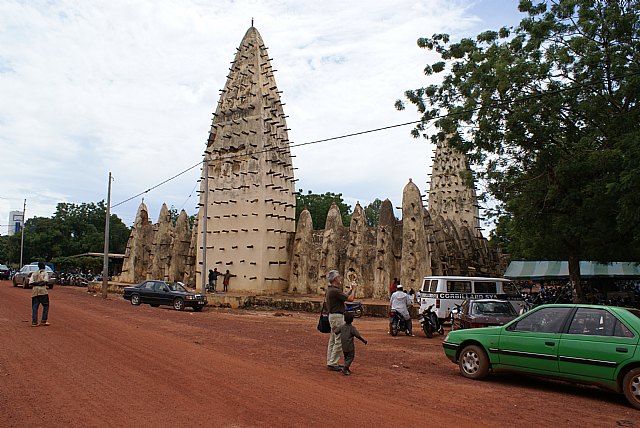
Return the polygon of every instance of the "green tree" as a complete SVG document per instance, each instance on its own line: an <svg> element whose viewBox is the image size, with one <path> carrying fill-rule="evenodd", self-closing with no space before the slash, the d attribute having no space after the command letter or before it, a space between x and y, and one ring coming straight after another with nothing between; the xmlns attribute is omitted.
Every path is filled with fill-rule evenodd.
<svg viewBox="0 0 640 428"><path fill-rule="evenodd" d="M178 217L179 217L180 212L175 208L176 207L172 205L169 209L169 213L173 226L176 226ZM189 227L192 229L198 214L194 214L188 217Z"/></svg>
<svg viewBox="0 0 640 428"><path fill-rule="evenodd" d="M56 212L51 218L37 217L25 220L23 262L27 263L38 260L49 261L57 257L68 256L88 252L102 252L104 248L104 224L106 213L106 207L103 200L97 203L81 204L59 203L56 208ZM110 237L109 248L111 253L124 253L130 230L116 214L110 214ZM7 259L18 265L20 257L20 233L8 237L5 249Z"/></svg>
<svg viewBox="0 0 640 428"><path fill-rule="evenodd" d="M379 222L380 210L382 203L381 199L376 199L364 208L365 215L366 219L368 225L373 227L377 226Z"/></svg>
<svg viewBox="0 0 640 428"><path fill-rule="evenodd" d="M519 9L527 15L517 27L484 32L472 39L451 43L446 33L418 40L418 46L437 52L442 59L425 67L426 75L443 73L442 83L407 91L404 95L422 112L422 121L411 133L416 137L426 134L427 125L434 121L438 131L431 141L444 141L447 135L452 145L470 156L480 179L485 180L488 190L499 203L493 214L501 219L502 227L496 233L504 233L516 257L568 260L575 299L583 298L579 283L579 260L638 260L640 252L640 107L637 100L640 95L640 7L638 1L568 0L542 1L520 0ZM396 108L404 108L402 101L397 100Z"/></svg>
<svg viewBox="0 0 640 428"><path fill-rule="evenodd" d="M324 229L327 215L332 203L336 203L341 212L342 222L344 226L349 226L351 219L352 211L351 206L347 204L343 201L341 193L336 194L328 192L324 194L314 194L310 189L306 195L301 188L296 196L296 223L301 213L305 206L309 211L313 220L314 229L319 230Z"/></svg>
<svg viewBox="0 0 640 428"><path fill-rule="evenodd" d="M7 254L9 242L9 236L7 235L1 235L0 238L0 264L5 264L9 262L9 259Z"/></svg>

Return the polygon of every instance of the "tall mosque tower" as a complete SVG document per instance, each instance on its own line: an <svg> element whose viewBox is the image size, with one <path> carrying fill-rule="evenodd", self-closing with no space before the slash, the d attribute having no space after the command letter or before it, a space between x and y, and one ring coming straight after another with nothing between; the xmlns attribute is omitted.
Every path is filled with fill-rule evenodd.
<svg viewBox="0 0 640 428"><path fill-rule="evenodd" d="M267 49L257 29L252 26L247 31L238 48L213 118L205 155L208 166L207 171L203 171L200 187L200 208L198 222L196 257L196 285L200 287L201 275L215 268L223 274L228 269L233 276L228 290L237 290L276 293L287 289L289 273L289 248L295 225L294 175L284 112ZM203 266L203 216L205 203L207 208L206 234L206 264ZM218 289L222 289L222 277L218 281Z"/></svg>
<svg viewBox="0 0 640 428"><path fill-rule="evenodd" d="M430 184L428 207L431 218L435 218L439 215L445 220L449 219L468 227L476 237L482 237L479 221L479 208L475 187L468 187L465 182L464 175L471 173L466 157L461 153L450 146L446 140L437 144L433 162Z"/></svg>

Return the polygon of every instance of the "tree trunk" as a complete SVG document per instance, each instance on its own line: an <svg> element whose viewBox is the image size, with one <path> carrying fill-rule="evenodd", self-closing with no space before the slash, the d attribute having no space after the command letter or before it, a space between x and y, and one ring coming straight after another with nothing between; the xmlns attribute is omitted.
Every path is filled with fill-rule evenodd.
<svg viewBox="0 0 640 428"><path fill-rule="evenodd" d="M570 282L572 287L572 298L574 303L580 303L584 302L583 289L582 291L580 276L580 261L578 257L570 255L568 259L568 266Z"/></svg>

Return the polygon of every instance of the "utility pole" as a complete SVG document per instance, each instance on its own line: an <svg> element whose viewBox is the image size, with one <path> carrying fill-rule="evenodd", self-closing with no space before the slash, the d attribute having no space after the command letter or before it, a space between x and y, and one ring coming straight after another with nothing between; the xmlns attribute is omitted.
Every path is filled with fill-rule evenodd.
<svg viewBox="0 0 640 428"><path fill-rule="evenodd" d="M21 234L20 255L20 263L19 268L21 269L23 265L23 258L24 238L25 221L26 203L26 197L24 200L23 208L23 212L21 228Z"/></svg>
<svg viewBox="0 0 640 428"><path fill-rule="evenodd" d="M207 218L208 196L209 189L208 188L208 161L205 153L205 157L203 161L203 169L204 191L204 199L202 227L203 233L202 244L203 242L202 265L201 281L202 295L206 294L206 288L207 274L206 270L207 242Z"/></svg>
<svg viewBox="0 0 640 428"><path fill-rule="evenodd" d="M106 209L104 246L103 269L102 293L102 297L106 299L107 298L108 278L108 263L109 258L108 256L109 250L110 216L110 204L111 188L112 176L110 171L109 173L107 202Z"/></svg>

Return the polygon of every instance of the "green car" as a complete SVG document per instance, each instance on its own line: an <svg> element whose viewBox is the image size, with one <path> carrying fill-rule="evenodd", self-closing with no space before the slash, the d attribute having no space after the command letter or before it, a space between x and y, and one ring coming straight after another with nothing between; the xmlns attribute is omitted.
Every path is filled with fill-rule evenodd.
<svg viewBox="0 0 640 428"><path fill-rule="evenodd" d="M491 371L510 371L556 378L585 384L593 384L622 393L635 408L640 409L640 352L638 348L640 337L640 310L609 306L573 304L553 304L540 306L503 326L451 331L443 343L444 352L451 361L458 364L462 376L472 379L483 379Z"/></svg>

